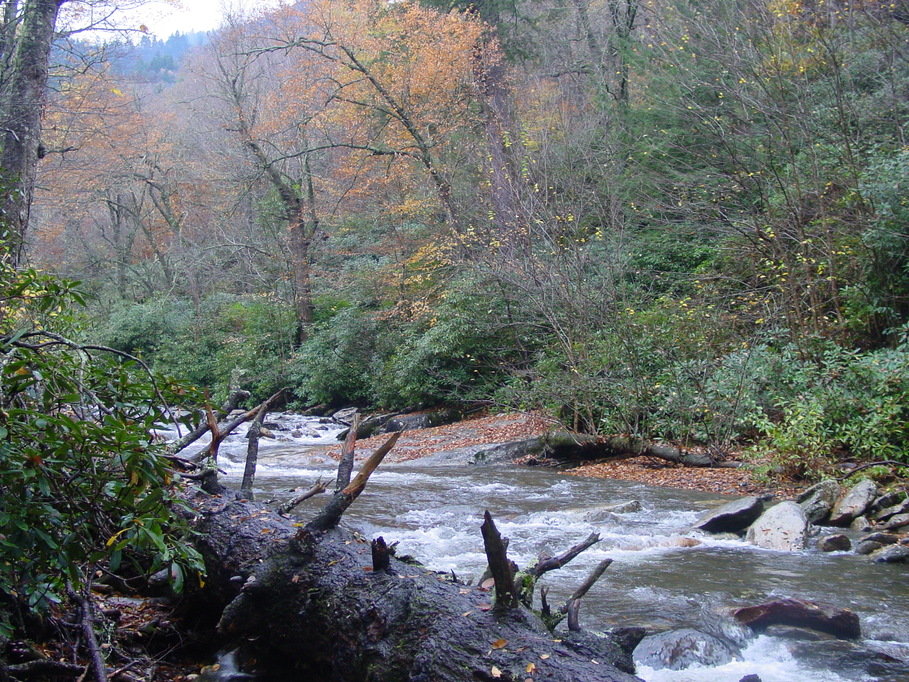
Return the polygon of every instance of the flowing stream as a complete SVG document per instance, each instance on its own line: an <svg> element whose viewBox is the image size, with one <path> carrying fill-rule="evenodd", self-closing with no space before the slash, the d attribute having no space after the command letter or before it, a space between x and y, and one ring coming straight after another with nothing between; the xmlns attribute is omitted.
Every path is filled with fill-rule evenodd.
<svg viewBox="0 0 909 682"><path fill-rule="evenodd" d="M563 568L545 575L539 584L550 586L550 603L559 606L600 560L609 557L615 561L581 604L581 626L602 631L616 625L641 625L658 630L691 627L740 642L743 659L712 668L653 670L639 665L638 675L649 682L693 681L737 682L747 674L758 674L763 682L866 680L898 680L906 677L869 672L863 662L877 655L909 660L909 586L904 565L871 565L865 558L846 553L823 554L812 550L790 553L759 550L739 540L717 539L690 529L701 511L727 500L720 496L619 481L579 478L547 470L502 466L441 465L433 458L400 464L383 464L371 478L365 491L345 515L345 522L371 538L382 534L388 543L399 541L398 554L410 554L433 570L453 572L461 579L476 580L486 566L480 529L483 510L490 510L502 534L510 538L509 556L523 568L533 564L541 553L558 554L596 530L603 540ZM798 643L772 636L750 636L727 616L730 608L759 603L771 597L791 597L815 600L854 610L860 616L864 638L859 654L839 642ZM291 489L307 488L319 478L333 480L336 463L323 455L325 444L337 444L338 426L289 415L281 418L283 439L261 441L255 490L256 500L289 499ZM247 442L240 436L231 437L221 449L227 485L236 486L242 474ZM597 508L633 500L640 501L640 511L604 515ZM321 496L306 502L294 512L304 520L328 499Z"/></svg>

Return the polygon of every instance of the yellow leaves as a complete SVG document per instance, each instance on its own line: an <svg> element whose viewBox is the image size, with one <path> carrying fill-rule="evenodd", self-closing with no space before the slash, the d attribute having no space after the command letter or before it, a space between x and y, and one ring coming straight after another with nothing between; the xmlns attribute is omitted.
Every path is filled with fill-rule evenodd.
<svg viewBox="0 0 909 682"><path fill-rule="evenodd" d="M120 536L128 530L128 528L124 528L119 531L110 537L105 543L105 547L111 547L117 540Z"/></svg>
<svg viewBox="0 0 909 682"><path fill-rule="evenodd" d="M498 679L502 677L503 674L501 670L496 666L492 666L490 672L491 677Z"/></svg>
<svg viewBox="0 0 909 682"><path fill-rule="evenodd" d="M504 638L499 638L490 644L491 648L495 650L502 649L507 645L507 640L503 639Z"/></svg>

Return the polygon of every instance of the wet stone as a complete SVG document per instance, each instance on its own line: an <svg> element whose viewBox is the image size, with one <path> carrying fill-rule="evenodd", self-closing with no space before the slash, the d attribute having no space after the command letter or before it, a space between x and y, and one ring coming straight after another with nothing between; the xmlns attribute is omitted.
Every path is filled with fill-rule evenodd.
<svg viewBox="0 0 909 682"><path fill-rule="evenodd" d="M859 532L866 532L874 528L866 516L859 516L850 523L850 529Z"/></svg>
<svg viewBox="0 0 909 682"><path fill-rule="evenodd" d="M682 670L693 665L706 666L716 666L723 665L739 657L739 652L732 644L711 635L689 628L661 633L645 637L635 649L634 658L636 662L654 669Z"/></svg>
<svg viewBox="0 0 909 682"><path fill-rule="evenodd" d="M909 513L895 515L880 527L886 530L894 530L903 528L909 526Z"/></svg>
<svg viewBox="0 0 909 682"><path fill-rule="evenodd" d="M874 514L874 518L879 521L885 521L897 515L909 513L909 498L893 505L881 509Z"/></svg>
<svg viewBox="0 0 909 682"><path fill-rule="evenodd" d="M877 485L869 479L863 479L837 500L830 514L830 524L838 526L848 526L853 520L864 514L877 497Z"/></svg>
<svg viewBox="0 0 909 682"><path fill-rule="evenodd" d="M893 544L882 548L870 554L869 559L876 563L909 563L909 546L898 544Z"/></svg>
<svg viewBox="0 0 909 682"><path fill-rule="evenodd" d="M807 539L808 521L802 508L794 502L786 501L772 507L767 511L749 527L746 537L747 541L756 546L766 549L785 551L797 551L805 548Z"/></svg>
<svg viewBox="0 0 909 682"><path fill-rule="evenodd" d="M810 523L818 523L828 517L840 492L840 486L834 480L824 480L810 487L797 497L797 501L803 509Z"/></svg>
<svg viewBox="0 0 909 682"><path fill-rule="evenodd" d="M861 555L869 555L878 550L886 546L885 544L878 542L867 540L865 540L858 543L855 548L855 553Z"/></svg>
<svg viewBox="0 0 909 682"><path fill-rule="evenodd" d="M694 527L704 531L714 533L743 531L762 514L764 506L763 502L759 497L752 496L730 502L712 510L707 511L695 522Z"/></svg>
<svg viewBox="0 0 909 682"><path fill-rule="evenodd" d="M817 548L822 552L845 551L849 551L851 548L851 541L846 535L839 534L821 537L817 542Z"/></svg>

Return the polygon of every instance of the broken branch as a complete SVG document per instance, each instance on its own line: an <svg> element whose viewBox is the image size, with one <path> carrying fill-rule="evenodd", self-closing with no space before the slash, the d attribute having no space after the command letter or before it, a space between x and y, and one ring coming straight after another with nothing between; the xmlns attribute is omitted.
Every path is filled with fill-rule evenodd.
<svg viewBox="0 0 909 682"><path fill-rule="evenodd" d="M519 598L514 583L514 572L507 557L507 541L503 540L488 510L484 514L484 521L481 528L489 569L493 577L495 585L495 603L497 608L513 608L517 606Z"/></svg>
<svg viewBox="0 0 909 682"><path fill-rule="evenodd" d="M343 514L363 490L370 476L399 439L401 432L396 432L378 449L365 461L354 479L340 491L336 492L332 498L325 506L320 514L307 524L305 529L311 533L324 531L336 527Z"/></svg>
<svg viewBox="0 0 909 682"><path fill-rule="evenodd" d="M593 533L582 542L572 547L562 554L555 557L541 557L537 563L527 571L535 578L538 578L546 572L561 568L584 551L593 545L600 541L599 533Z"/></svg>
<svg viewBox="0 0 909 682"><path fill-rule="evenodd" d="M303 493L277 508L280 514L287 514L304 501L327 490L328 484L319 479L312 487Z"/></svg>

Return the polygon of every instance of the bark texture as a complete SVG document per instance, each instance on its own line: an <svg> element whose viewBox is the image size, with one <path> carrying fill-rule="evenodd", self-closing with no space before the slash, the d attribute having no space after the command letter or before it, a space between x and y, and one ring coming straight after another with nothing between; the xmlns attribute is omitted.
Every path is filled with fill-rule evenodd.
<svg viewBox="0 0 909 682"><path fill-rule="evenodd" d="M249 502L221 499L199 493L189 501L199 510L200 545L209 567L206 595L217 607L227 604L218 627L224 635L241 645L277 679L457 681L472 680L525 680L532 663L533 679L632 682L630 657L614 642L584 632L553 636L535 614L523 608L493 610L489 591L453 582L449 576L437 574L390 557L382 571L374 571L371 541L340 527L314 533ZM477 541L482 542L477 518Z"/></svg>
<svg viewBox="0 0 909 682"><path fill-rule="evenodd" d="M4 256L17 266L24 259L24 245L39 154L41 129L40 125L45 101L48 76L48 61L59 9L65 0L29 0L23 3L5 3L2 49L0 56L0 163L2 200L0 217L6 223L7 235L0 234L0 241L4 241L7 248Z"/></svg>

